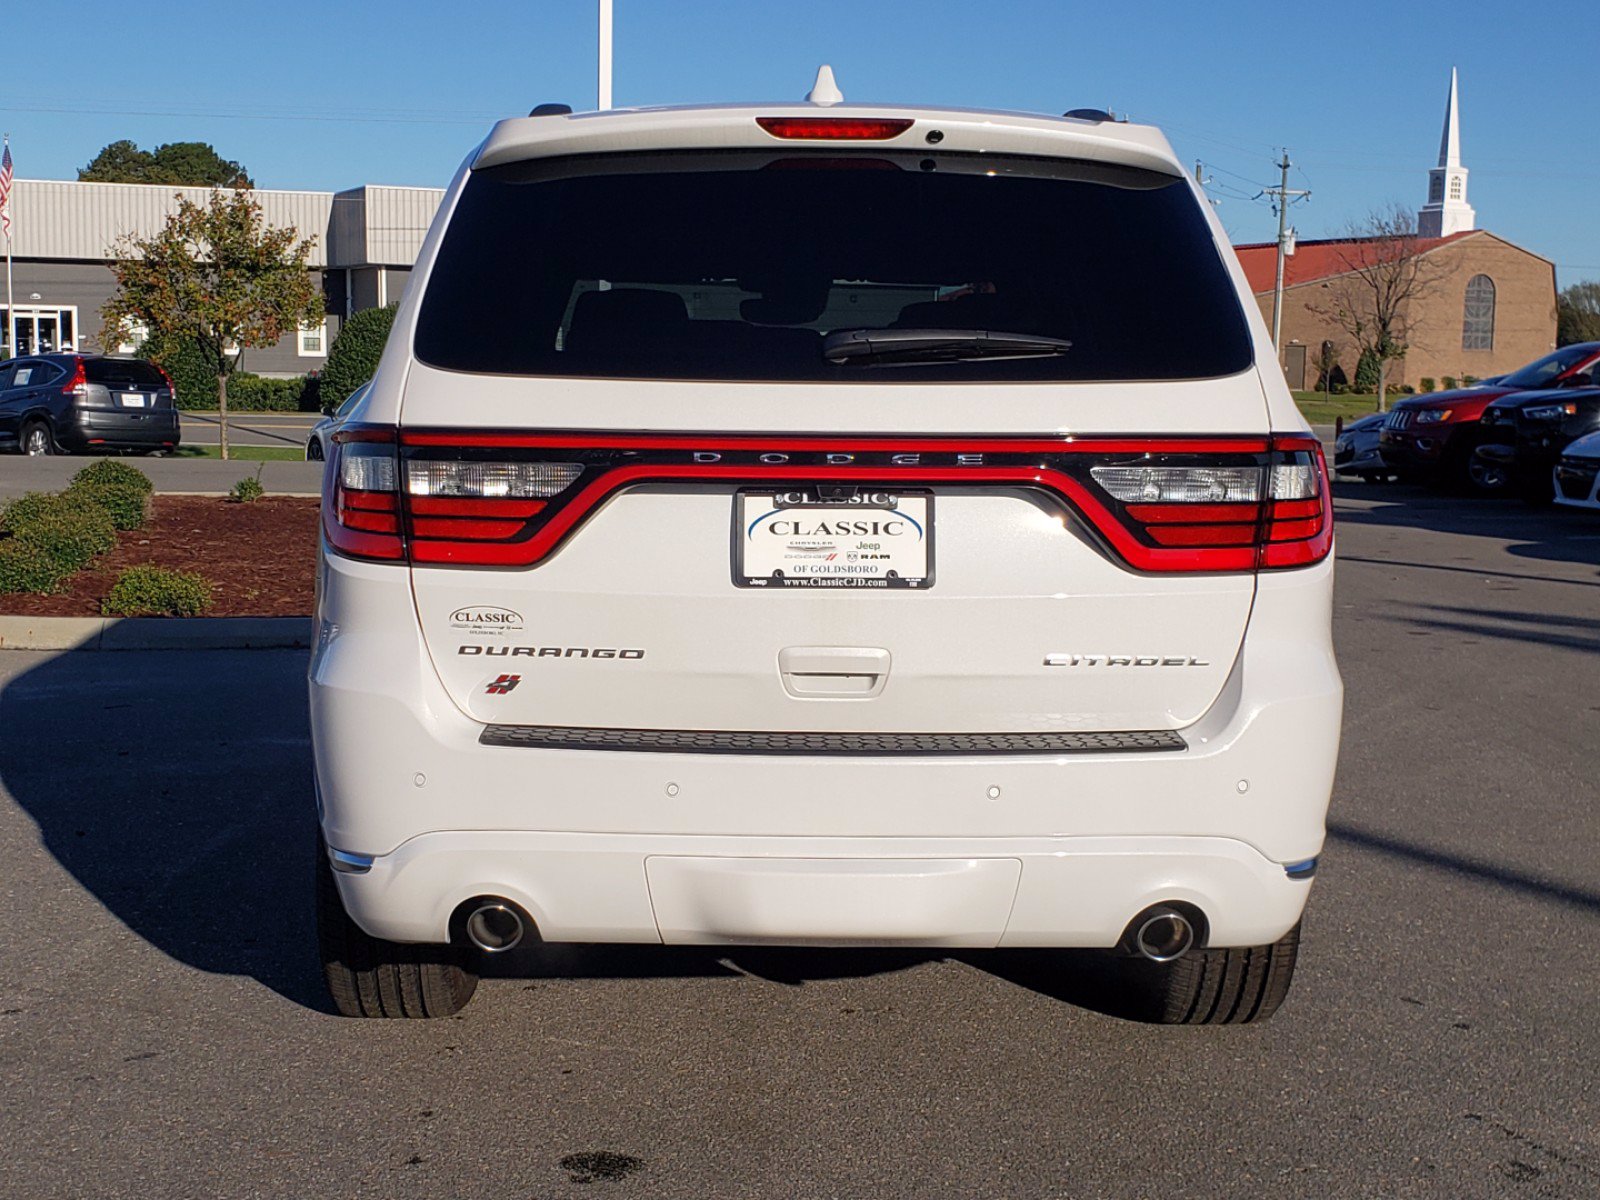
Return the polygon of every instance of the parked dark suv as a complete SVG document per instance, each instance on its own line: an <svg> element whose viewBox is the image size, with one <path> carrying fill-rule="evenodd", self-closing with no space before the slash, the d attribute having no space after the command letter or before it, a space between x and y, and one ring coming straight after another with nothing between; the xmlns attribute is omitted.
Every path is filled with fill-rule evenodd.
<svg viewBox="0 0 1600 1200"><path fill-rule="evenodd" d="M51 354L0 361L0 447L14 447L29 456L92 451L134 451L146 453L170 451L180 443L175 389L164 371L148 360L71 354Z"/></svg>
<svg viewBox="0 0 1600 1200"><path fill-rule="evenodd" d="M1547 392L1516 393L1499 399L1486 408L1481 419L1483 442L1475 452L1484 470L1504 470L1520 495L1531 503L1542 504L1554 499L1553 471L1563 451L1570 443L1600 428L1600 387L1565 389L1555 395Z"/></svg>

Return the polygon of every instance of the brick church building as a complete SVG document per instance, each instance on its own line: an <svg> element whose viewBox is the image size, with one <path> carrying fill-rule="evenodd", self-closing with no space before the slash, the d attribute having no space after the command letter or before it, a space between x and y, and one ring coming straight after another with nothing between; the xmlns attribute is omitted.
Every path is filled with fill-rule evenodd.
<svg viewBox="0 0 1600 1200"><path fill-rule="evenodd" d="M1403 308L1408 353L1389 364L1388 385L1419 387L1422 380L1479 378L1506 373L1551 351L1556 345L1556 289L1553 263L1477 226L1475 212L1467 201L1467 169L1461 165L1457 82L1453 71L1437 167L1429 170L1429 197L1417 215L1417 235L1405 251L1419 255L1424 286ZM1347 379L1354 380L1360 348L1329 313L1339 297L1358 297L1361 291L1348 277L1353 269L1386 250L1361 238L1300 241L1285 261L1285 286L1281 326L1281 360L1291 388L1315 389L1323 342L1332 341L1334 356ZM1276 242L1239 245L1234 248L1266 320L1271 320L1276 268Z"/></svg>

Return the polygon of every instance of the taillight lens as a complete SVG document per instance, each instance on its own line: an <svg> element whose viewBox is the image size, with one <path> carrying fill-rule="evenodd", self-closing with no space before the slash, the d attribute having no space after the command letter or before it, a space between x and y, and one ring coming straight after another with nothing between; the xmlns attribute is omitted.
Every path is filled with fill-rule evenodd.
<svg viewBox="0 0 1600 1200"><path fill-rule="evenodd" d="M1090 468L1090 477L1116 504L1116 515L1142 542L1157 549L1187 551L1186 558L1152 560L1152 569L1227 570L1297 566L1321 560L1331 550L1332 522L1325 468L1319 442L1302 436L1273 438L1269 451L1250 464L1220 465L1189 461L1190 456L1169 456L1165 461L1103 463Z"/></svg>
<svg viewBox="0 0 1600 1200"><path fill-rule="evenodd" d="M757 117L757 124L769 134L780 139L817 140L885 140L899 136L912 126L913 120L900 118L871 118Z"/></svg>
<svg viewBox="0 0 1600 1200"><path fill-rule="evenodd" d="M84 363L82 359L75 359L75 373L61 386L61 393L65 395L84 396L87 392L87 381Z"/></svg>
<svg viewBox="0 0 1600 1200"><path fill-rule="evenodd" d="M416 562L480 564L505 563L523 553L519 545L531 531L530 523L545 510L547 501L565 491L585 470L579 463L492 459L413 457L404 460L406 503L410 513L411 557Z"/></svg>
<svg viewBox="0 0 1600 1200"><path fill-rule="evenodd" d="M165 385L175 405L178 398L178 392L170 376L164 369L157 365L156 368L165 382Z"/></svg>
<svg viewBox="0 0 1600 1200"><path fill-rule="evenodd" d="M1249 571L1306 565L1325 559L1333 544L1331 503L1320 444L1308 436L1193 438L825 438L596 433L543 433L349 426L338 432L325 476L324 523L330 547L346 555L429 564L531 566L542 562L609 498L634 485L653 483L810 486L827 483L876 487L1023 487L1049 495L1100 537L1108 551L1134 570L1156 573Z"/></svg>
<svg viewBox="0 0 1600 1200"><path fill-rule="evenodd" d="M392 561L405 558L394 430L359 427L338 431L324 475L323 516L324 532L330 547L350 557Z"/></svg>

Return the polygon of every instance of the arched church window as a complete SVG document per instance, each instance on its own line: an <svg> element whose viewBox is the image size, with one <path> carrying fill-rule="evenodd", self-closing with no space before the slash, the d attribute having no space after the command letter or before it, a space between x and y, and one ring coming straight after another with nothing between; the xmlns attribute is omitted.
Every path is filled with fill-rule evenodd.
<svg viewBox="0 0 1600 1200"><path fill-rule="evenodd" d="M1468 282L1465 297L1462 346L1464 350L1488 350L1493 348L1496 290L1494 283L1488 276L1479 273Z"/></svg>

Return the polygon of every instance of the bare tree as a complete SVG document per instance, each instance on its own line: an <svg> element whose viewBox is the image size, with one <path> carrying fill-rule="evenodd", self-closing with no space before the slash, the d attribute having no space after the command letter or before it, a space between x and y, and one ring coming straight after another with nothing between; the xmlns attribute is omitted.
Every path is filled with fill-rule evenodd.
<svg viewBox="0 0 1600 1200"><path fill-rule="evenodd" d="M1346 226L1346 242L1337 253L1344 270L1329 281L1325 301L1313 310L1332 321L1347 334L1360 354L1369 354L1378 361L1378 411L1385 411L1389 363L1404 356L1413 341L1412 305L1429 294L1438 281L1438 271L1424 256L1429 246L1418 234L1414 212L1394 203Z"/></svg>

